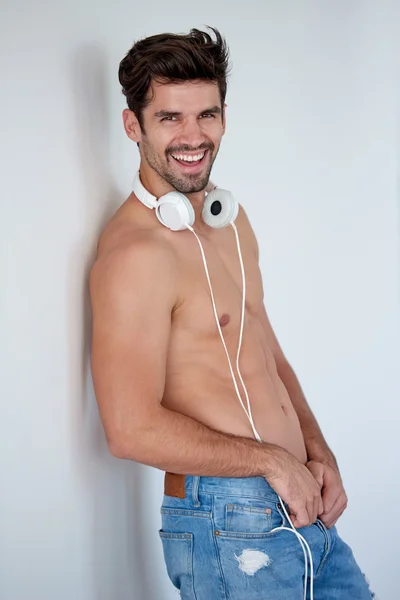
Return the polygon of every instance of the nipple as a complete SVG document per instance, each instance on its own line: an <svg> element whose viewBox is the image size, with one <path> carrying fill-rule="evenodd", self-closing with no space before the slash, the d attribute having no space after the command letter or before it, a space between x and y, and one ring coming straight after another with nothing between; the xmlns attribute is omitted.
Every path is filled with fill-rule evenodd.
<svg viewBox="0 0 400 600"><path fill-rule="evenodd" d="M223 314L219 320L219 323L222 328L230 322L230 317L227 313Z"/></svg>

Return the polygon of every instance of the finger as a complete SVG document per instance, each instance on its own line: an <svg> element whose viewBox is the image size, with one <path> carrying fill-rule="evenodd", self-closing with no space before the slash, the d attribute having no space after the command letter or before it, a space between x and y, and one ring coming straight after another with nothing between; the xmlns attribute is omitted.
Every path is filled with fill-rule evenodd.
<svg viewBox="0 0 400 600"><path fill-rule="evenodd" d="M328 519L324 518L321 517L321 520L327 528L328 529L332 529L336 523L338 519L339 518L332 518Z"/></svg>
<svg viewBox="0 0 400 600"><path fill-rule="evenodd" d="M312 499L307 503L308 519L309 519L307 525L309 525L315 522L317 517L316 514L314 499Z"/></svg>
<svg viewBox="0 0 400 600"><path fill-rule="evenodd" d="M336 511L334 512L331 511L330 513L324 513L320 515L320 519L328 529L331 529L334 525L340 516L341 513Z"/></svg>
<svg viewBox="0 0 400 600"><path fill-rule="evenodd" d="M315 522L317 518L317 499L315 496L311 501L309 506L310 508L309 516L310 518L310 524L315 523Z"/></svg>
<svg viewBox="0 0 400 600"><path fill-rule="evenodd" d="M336 523L347 507L347 496L341 496L330 511L325 511L321 516L321 520L326 524L328 523L331 528L335 522Z"/></svg>
<svg viewBox="0 0 400 600"><path fill-rule="evenodd" d="M322 489L324 483L323 472L323 468L318 468L315 466L311 466L311 464L309 469L314 478L318 484L320 489Z"/></svg>
<svg viewBox="0 0 400 600"><path fill-rule="evenodd" d="M303 506L296 512L295 517L293 523L296 528L299 528L307 526L310 524L309 515L306 506Z"/></svg>
<svg viewBox="0 0 400 600"><path fill-rule="evenodd" d="M324 513L324 508L325 510L324 503L322 497L323 496L320 496L318 504L318 515L320 515Z"/></svg>
<svg viewBox="0 0 400 600"><path fill-rule="evenodd" d="M347 506L347 497L346 495L343 491L338 497L334 504L333 505L330 509L327 508L325 504L324 505L324 514L325 516L329 515L333 515L337 513L343 514L342 513L345 509Z"/></svg>
<svg viewBox="0 0 400 600"><path fill-rule="evenodd" d="M317 497L315 497L313 504L313 510L312 519L312 523L315 523L317 520L318 516L319 502L319 498Z"/></svg>
<svg viewBox="0 0 400 600"><path fill-rule="evenodd" d="M331 529L335 523L335 521L329 520L328 520L324 517L321 514L320 519L327 529Z"/></svg>
<svg viewBox="0 0 400 600"><path fill-rule="evenodd" d="M325 512L327 513L331 512L334 506L339 499L341 495L341 490L334 487L325 487L322 491L322 498Z"/></svg>
<svg viewBox="0 0 400 600"><path fill-rule="evenodd" d="M315 522L320 514L323 513L323 504L321 496L319 494L319 496L315 498L314 504L314 508L315 520L312 522Z"/></svg>
<svg viewBox="0 0 400 600"><path fill-rule="evenodd" d="M315 478L319 486L320 490L323 488L324 484L324 472L323 468L319 469L318 469L315 474Z"/></svg>
<svg viewBox="0 0 400 600"><path fill-rule="evenodd" d="M311 462L307 463L307 467L311 473L318 484L321 490L324 484L324 466L319 463L313 461L309 461Z"/></svg>
<svg viewBox="0 0 400 600"><path fill-rule="evenodd" d="M331 513L331 520L332 522L336 522L341 516L346 508L346 504L342 504L335 507Z"/></svg>

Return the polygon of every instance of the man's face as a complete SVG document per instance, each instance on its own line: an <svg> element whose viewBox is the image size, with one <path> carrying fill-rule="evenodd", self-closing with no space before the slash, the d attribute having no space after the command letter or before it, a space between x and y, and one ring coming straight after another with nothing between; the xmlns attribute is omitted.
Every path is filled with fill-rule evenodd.
<svg viewBox="0 0 400 600"><path fill-rule="evenodd" d="M152 169L175 189L185 194L198 192L204 189L208 183L213 163L217 155L225 128L219 91L217 84L195 80L181 83L153 84L154 99L143 111L143 122L144 130L140 144L142 155Z"/></svg>

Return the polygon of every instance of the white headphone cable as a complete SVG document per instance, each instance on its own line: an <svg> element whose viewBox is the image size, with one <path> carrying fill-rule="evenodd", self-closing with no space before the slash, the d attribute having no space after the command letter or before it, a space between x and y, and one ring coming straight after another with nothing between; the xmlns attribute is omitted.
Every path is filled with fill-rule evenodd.
<svg viewBox="0 0 400 600"><path fill-rule="evenodd" d="M220 337L223 345L228 362L230 370L231 376L237 396L241 405L247 416L252 426L255 437L260 437L255 429L254 424L245 407L240 394L237 384L235 376L229 354L222 332L218 317L218 314L216 306L213 292L209 273L206 259L204 251L202 245L201 241L198 236L194 230L191 226L187 226L189 230L193 233L197 240L199 245L202 257L206 275L210 291L212 304L215 318Z"/></svg>
<svg viewBox="0 0 400 600"><path fill-rule="evenodd" d="M242 385L245 395L247 403L248 409L248 413L251 417L251 421L253 422L252 414L249 396L244 382L241 373L239 365L240 351L241 351L243 335L244 323L245 310L246 296L246 284L245 273L242 256L239 238L237 229L235 224L231 223L233 229L235 234L238 252L241 271L242 281L242 301L241 320L240 325L239 338L236 361L236 366L240 381ZM262 440L257 431L256 439L261 442ZM253 429L255 430L255 426Z"/></svg>
<svg viewBox="0 0 400 600"><path fill-rule="evenodd" d="M206 259L202 244L200 239L192 227L188 225L187 227L195 236L199 245L205 270L206 276L210 291L214 315L219 333L229 365L231 376L237 396L244 411L251 425L255 437L258 442L262 443L262 438L258 433L255 426L252 415L250 402L247 390L240 372L239 364L239 360L243 334L245 307L246 287L245 274L239 238L236 226L232 223L235 234L242 276L242 306L238 348L236 361L236 365L239 377L244 390L248 407L248 411L245 407L239 391L229 354L220 325L209 273ZM308 553L310 562L310 600L313 600L313 562L310 548L304 537L298 533L291 520L281 497L278 495L282 508L291 528L281 526L273 529L270 533L282 530L295 534L302 548L304 556L305 562L304 600L306 600L308 569L308 565L306 548Z"/></svg>

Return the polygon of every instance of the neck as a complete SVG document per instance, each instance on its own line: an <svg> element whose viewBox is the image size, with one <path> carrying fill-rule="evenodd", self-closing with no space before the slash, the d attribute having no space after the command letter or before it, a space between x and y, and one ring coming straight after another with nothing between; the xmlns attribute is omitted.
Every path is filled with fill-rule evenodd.
<svg viewBox="0 0 400 600"><path fill-rule="evenodd" d="M151 194L157 198L158 198L176 189L172 186L161 177L156 172L143 162L141 162L139 167L140 173L140 178L143 185ZM199 222L205 198L205 194L208 189L207 189L191 194L184 194L189 200L192 205L195 212L196 221Z"/></svg>

